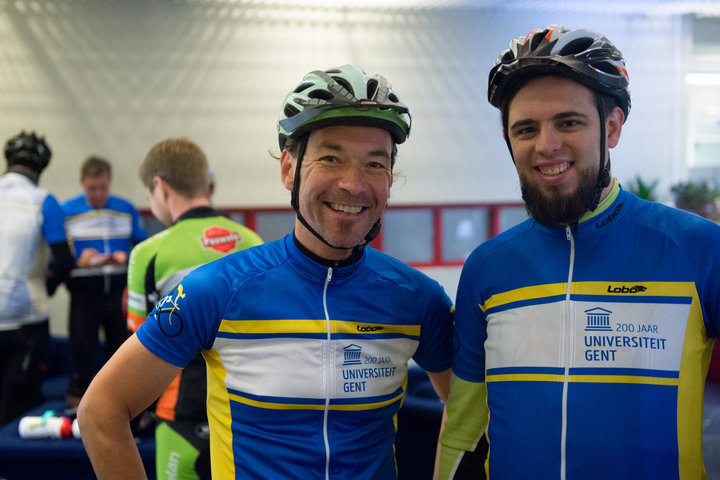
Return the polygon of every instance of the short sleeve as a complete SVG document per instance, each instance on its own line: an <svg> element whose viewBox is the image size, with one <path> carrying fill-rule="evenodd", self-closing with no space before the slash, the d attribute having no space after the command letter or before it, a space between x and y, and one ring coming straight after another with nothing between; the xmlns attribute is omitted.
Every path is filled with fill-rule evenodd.
<svg viewBox="0 0 720 480"><path fill-rule="evenodd" d="M42 232L45 239L48 244L52 244L67 241L67 235L64 227L65 219L64 213L57 200L52 194L48 194L43 201L41 210L43 219L42 228Z"/></svg>
<svg viewBox="0 0 720 480"><path fill-rule="evenodd" d="M233 293L229 285L233 282L223 282L222 278L229 278L221 272L222 261L216 261L198 268L189 274L173 289L163 295L137 332L138 338L144 346L158 356L175 365L184 368L200 351L212 348L226 306Z"/></svg>
<svg viewBox="0 0 720 480"><path fill-rule="evenodd" d="M416 363L426 371L437 372L446 370L452 366L452 331L453 313L452 302L439 284L433 282L428 290L423 292L422 296L430 299L421 313L423 320L421 331L420 343L413 357Z"/></svg>

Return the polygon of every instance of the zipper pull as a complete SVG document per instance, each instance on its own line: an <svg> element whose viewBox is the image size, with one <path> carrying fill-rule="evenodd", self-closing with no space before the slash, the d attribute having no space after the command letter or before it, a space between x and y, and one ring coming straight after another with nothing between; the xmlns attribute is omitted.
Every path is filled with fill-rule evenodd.
<svg viewBox="0 0 720 480"><path fill-rule="evenodd" d="M570 225L567 225L565 226L566 238L569 241L573 240L572 239L572 233Z"/></svg>
<svg viewBox="0 0 720 480"><path fill-rule="evenodd" d="M329 267L327 272L326 283L331 281L332 277L333 268L331 267Z"/></svg>

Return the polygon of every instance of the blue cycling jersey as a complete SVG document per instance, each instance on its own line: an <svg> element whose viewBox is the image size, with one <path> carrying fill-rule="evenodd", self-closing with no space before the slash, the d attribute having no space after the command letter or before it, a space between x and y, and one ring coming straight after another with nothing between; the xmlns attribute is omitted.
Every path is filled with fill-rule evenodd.
<svg viewBox="0 0 720 480"><path fill-rule="evenodd" d="M132 203L120 197L110 195L107 204L101 208L95 208L89 205L85 194L80 194L63 202L62 207L66 216L66 228L69 237L72 241L76 258L79 258L84 249L93 248L100 253L110 255L115 252L121 251L129 255L132 246L146 239L147 235L139 213ZM72 276L99 276L105 274L124 274L127 270L126 266L110 265L105 265L89 268L77 268L72 272Z"/></svg>
<svg viewBox="0 0 720 480"><path fill-rule="evenodd" d="M369 246L355 265L336 269L324 266L302 254L290 236L225 257L195 270L161 300L137 333L139 340L152 352L176 366L184 366L201 349L208 367L208 415L210 424L213 478L352 479L394 480L397 476L394 456L395 416L401 404L407 381L408 361L412 358L422 367L435 373L451 367L451 301L436 281Z"/></svg>
<svg viewBox="0 0 720 480"><path fill-rule="evenodd" d="M576 233L565 227L546 228L529 220L481 245L469 258L461 275L456 308L457 350L452 368L458 379L449 398L450 415L442 443L470 451L484 432L489 441L488 478L581 479L696 479L705 477L702 459L702 416L703 388L714 339L720 331L720 227L698 216L638 198L615 187L615 200L596 216L580 224ZM452 412L454 402L474 406L455 422Z"/></svg>

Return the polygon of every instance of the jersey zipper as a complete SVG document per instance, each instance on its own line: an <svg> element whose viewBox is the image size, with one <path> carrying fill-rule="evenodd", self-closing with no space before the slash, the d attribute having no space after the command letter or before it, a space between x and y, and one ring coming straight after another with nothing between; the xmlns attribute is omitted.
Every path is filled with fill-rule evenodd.
<svg viewBox="0 0 720 480"><path fill-rule="evenodd" d="M571 301L571 292L573 277L575 250L575 244L573 234L570 226L565 226L566 236L570 246L570 252L568 274L561 328L561 338L562 358L564 369L564 376L562 394L562 404L561 449L560 480L566 480L566 455L567 433L567 402L569 379L569 369L573 355L574 326Z"/></svg>
<svg viewBox="0 0 720 480"><path fill-rule="evenodd" d="M323 290L323 305L326 323L326 344L323 353L324 358L323 365L324 373L323 378L325 398L325 404L323 416L323 436L326 456L325 469L325 479L330 480L329 468L330 462L330 448L328 436L328 426L329 404L332 392L330 391L333 384L332 380L334 372L334 365L332 352L331 331L331 324L327 306L327 292L328 286L332 278L333 268L329 267L327 273Z"/></svg>

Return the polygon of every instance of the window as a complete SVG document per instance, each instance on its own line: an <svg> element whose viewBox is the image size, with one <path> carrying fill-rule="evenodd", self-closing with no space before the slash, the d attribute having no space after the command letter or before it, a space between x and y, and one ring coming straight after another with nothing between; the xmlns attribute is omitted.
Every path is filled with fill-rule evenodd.
<svg viewBox="0 0 720 480"><path fill-rule="evenodd" d="M448 205L392 206L385 213L382 221L383 227L379 235L373 243L374 247L413 266L461 266L467 257L480 243L526 219L527 215L522 204L478 204L474 205ZM259 209L227 208L222 210L231 219L247 226L257 232L265 242L278 239L291 232L295 223L295 213L289 208L265 208ZM149 210L141 210L149 236L158 232L164 228L152 215Z"/></svg>
<svg viewBox="0 0 720 480"><path fill-rule="evenodd" d="M384 214L383 225L382 250L387 253L407 263L432 263L434 259L433 236L434 238L433 219L433 213L431 209L402 209L390 209Z"/></svg>
<svg viewBox="0 0 720 480"><path fill-rule="evenodd" d="M481 243L489 238L490 227L488 209L480 207L481 208L461 208L444 210L442 216L442 241L442 260L463 262L472 251Z"/></svg>
<svg viewBox="0 0 720 480"><path fill-rule="evenodd" d="M252 227L265 242L272 241L281 238L292 231L294 227L295 215L293 211L278 211L260 212L255 215L255 225Z"/></svg>
<svg viewBox="0 0 720 480"><path fill-rule="evenodd" d="M720 183L720 34L720 17L692 17L692 51L689 64L689 72L686 76L686 81L688 96L688 157L687 163L690 179L704 179Z"/></svg>

